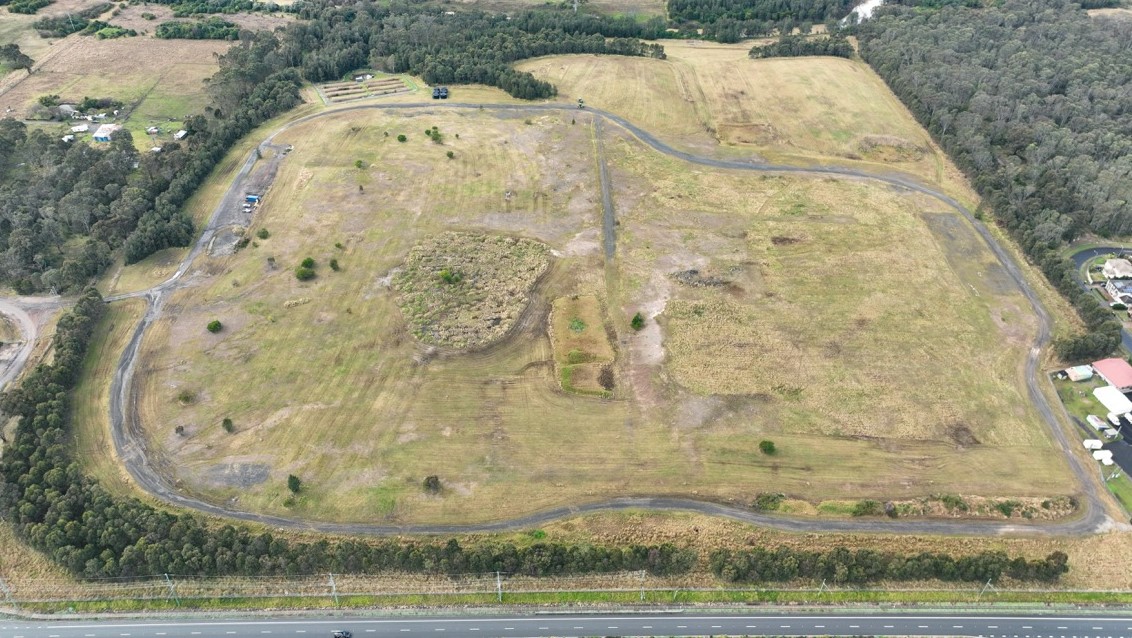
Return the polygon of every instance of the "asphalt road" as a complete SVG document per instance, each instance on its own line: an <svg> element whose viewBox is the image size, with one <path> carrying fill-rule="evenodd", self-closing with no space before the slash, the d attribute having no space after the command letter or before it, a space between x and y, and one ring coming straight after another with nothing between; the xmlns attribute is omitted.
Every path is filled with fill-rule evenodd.
<svg viewBox="0 0 1132 638"><path fill-rule="evenodd" d="M1088 261L1097 256L1116 253L1119 254L1127 251L1125 247L1105 246L1081 250L1071 256L1076 268L1073 274L1074 278L1083 289L1088 290L1087 282L1080 275L1080 271L1083 265ZM1127 328L1122 327L1121 332L1121 336L1122 344L1125 350L1132 353L1132 335Z"/></svg>
<svg viewBox="0 0 1132 638"><path fill-rule="evenodd" d="M709 636L716 635L805 636L837 635L842 636L977 636L991 638L1127 638L1132 635L1132 617L1101 617L1076 614L1057 616L978 615L827 614L686 614L678 611L670 613L563 614L454 617L343 618L339 619L311 618L227 620L201 619L142 621L115 620L61 623L0 621L0 638L226 638L230 636L256 636L262 638L329 638L335 629L351 630L355 638L409 638L425 636L449 638L517 638L605 636Z"/></svg>
<svg viewBox="0 0 1132 638"><path fill-rule="evenodd" d="M554 509L515 519L475 525L376 525L365 523L327 523L298 520L241 511L201 500L170 485L168 463L157 453L146 450L136 415L132 382L137 352L147 329L160 314L166 292L176 286L191 264L224 223L227 211L241 195L247 178L258 154L252 151L199 239L172 278L150 290L112 298L143 297L150 305L122 356L112 382L109 408L112 438L120 460L139 487L169 504L210 514L289 529L358 535L439 534L518 530L585 512L639 508L688 511L734 519L767 527L791 531L884 532L979 535L1013 533L1052 535L1079 535L1093 533L1109 521L1099 497L1096 468L1084 466L1074 453L1052 406L1041 391L1039 369L1040 352L1049 343L1052 323L1049 315L1009 254L999 245L989 231L961 203L943 193L901 175L879 174L838 166L796 166L707 158L677 150L617 115L589 107L584 112L622 127L654 150L691 163L716 168L765 173L829 176L874 181L933 197L967 218L1028 300L1038 320L1038 332L1026 360L1025 375L1029 397L1063 451L1083 493L1082 515L1070 520L1047 523L959 520L903 520L877 519L825 520L754 513L746 508L680 498L625 498ZM478 110L511 113L578 111L571 106L552 104L513 104L489 105L424 103L366 104L320 112L294 120L273 132L259 147L269 146L276 135L290 128L315 119L357 110ZM611 219L611 202L603 201L605 224ZM603 174L603 186L609 182Z"/></svg>

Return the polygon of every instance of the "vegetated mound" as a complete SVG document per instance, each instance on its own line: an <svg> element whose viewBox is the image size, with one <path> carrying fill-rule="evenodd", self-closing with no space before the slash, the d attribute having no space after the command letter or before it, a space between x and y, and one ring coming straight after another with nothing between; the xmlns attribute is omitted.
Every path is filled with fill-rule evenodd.
<svg viewBox="0 0 1132 638"><path fill-rule="evenodd" d="M400 295L400 307L415 336L425 343L462 349L483 346L505 335L511 328L529 301L529 293L549 265L549 249L545 244L529 239L468 233L447 232L439 235L412 249L394 279L394 287Z"/></svg>

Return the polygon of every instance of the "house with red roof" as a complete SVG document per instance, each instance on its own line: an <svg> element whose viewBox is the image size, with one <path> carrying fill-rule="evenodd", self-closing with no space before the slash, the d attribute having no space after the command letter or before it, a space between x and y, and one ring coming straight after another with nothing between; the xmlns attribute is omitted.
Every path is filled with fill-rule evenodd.
<svg viewBox="0 0 1132 638"><path fill-rule="evenodd" d="M1132 391L1132 365L1123 359L1119 358L1110 358L1095 362L1092 365L1093 369L1110 385L1115 387L1122 392Z"/></svg>

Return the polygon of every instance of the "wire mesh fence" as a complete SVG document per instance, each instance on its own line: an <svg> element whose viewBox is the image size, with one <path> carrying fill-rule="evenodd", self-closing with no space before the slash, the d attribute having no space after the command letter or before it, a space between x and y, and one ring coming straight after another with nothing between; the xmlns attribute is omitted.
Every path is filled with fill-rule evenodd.
<svg viewBox="0 0 1132 638"><path fill-rule="evenodd" d="M965 603L1043 601L1127 602L1132 599L1132 591L1109 590L1002 588L990 583L952 587L925 584L921 587L837 587L826 583L753 587L726 586L705 577L657 577L641 571L609 574L550 577L532 577L508 573L447 576L425 576L414 574L389 574L377 576L327 573L287 577L241 578L226 577L206 578L169 574L154 577L102 579L68 583L52 579L0 580L0 600L7 604L104 602L117 601L162 601L186 605L195 600L256 599L284 599L317 601L321 604L337 604L344 598L373 600L414 598L418 600L459 598L483 602L520 600L537 595L587 595L592 599L608 593L610 600L653 602L685 602L717 600L743 601L770 600L812 602L858 600L914 600Z"/></svg>

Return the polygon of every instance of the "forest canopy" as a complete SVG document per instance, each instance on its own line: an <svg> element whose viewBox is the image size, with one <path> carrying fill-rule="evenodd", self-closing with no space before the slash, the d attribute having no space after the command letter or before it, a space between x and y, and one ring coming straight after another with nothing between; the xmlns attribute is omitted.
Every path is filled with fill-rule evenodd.
<svg viewBox="0 0 1132 638"><path fill-rule="evenodd" d="M997 218L1060 291L1074 303L1091 332L1056 343L1059 355L1066 359L1084 359L1107 354L1119 344L1119 325L1094 296L1082 292L1074 280L1072 264L1058 250L1066 243L1090 232L1105 236L1124 236L1132 233L1132 21L1090 17L1079 5L1063 0L1010 0L976 9L956 4L935 9L889 6L857 28L861 53L973 182Z"/></svg>

